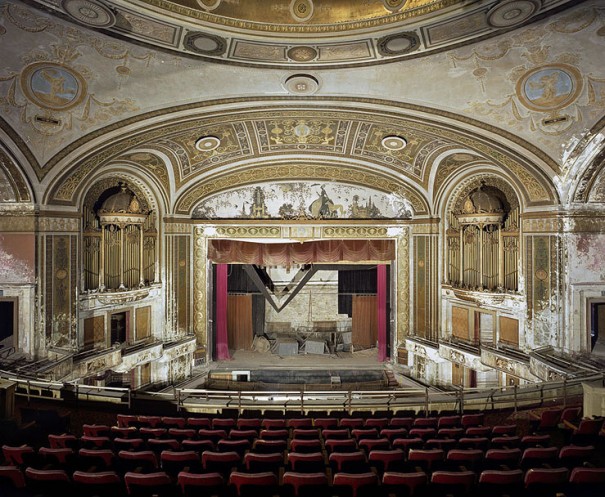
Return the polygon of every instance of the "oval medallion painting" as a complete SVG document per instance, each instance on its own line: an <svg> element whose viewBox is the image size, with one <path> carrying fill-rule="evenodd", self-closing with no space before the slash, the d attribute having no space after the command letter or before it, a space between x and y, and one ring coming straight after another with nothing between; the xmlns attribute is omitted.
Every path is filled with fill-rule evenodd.
<svg viewBox="0 0 605 497"><path fill-rule="evenodd" d="M57 110L64 110L79 104L85 94L86 84L82 77L71 69L54 63L39 62L26 67L21 76L21 82L25 95L34 103L42 107Z"/></svg>
<svg viewBox="0 0 605 497"><path fill-rule="evenodd" d="M517 84L517 93L523 105L533 110L542 111L558 110L567 106L577 99L581 91L582 80L578 71L570 66L560 64L551 66L544 66L530 71L523 76Z"/></svg>

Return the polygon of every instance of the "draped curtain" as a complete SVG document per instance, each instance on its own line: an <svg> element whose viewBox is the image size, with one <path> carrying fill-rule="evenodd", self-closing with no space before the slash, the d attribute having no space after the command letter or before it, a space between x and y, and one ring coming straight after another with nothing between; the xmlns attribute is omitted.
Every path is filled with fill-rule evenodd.
<svg viewBox="0 0 605 497"><path fill-rule="evenodd" d="M378 350L378 360L382 362L386 360L387 356L387 311L386 307L387 299L387 269L386 265L377 265L377 300Z"/></svg>
<svg viewBox="0 0 605 497"><path fill-rule="evenodd" d="M295 265L317 263L353 262L388 262L395 259L395 252L393 240L341 240L315 241L300 243L257 243L232 240L210 240L208 252L209 258L213 263L220 264L232 263L237 264L252 264L262 266L278 266L289 267Z"/></svg>
<svg viewBox="0 0 605 497"><path fill-rule="evenodd" d="M231 349L240 350L250 350L252 345L253 332L252 309L252 295L228 295L227 316L228 342Z"/></svg>
<svg viewBox="0 0 605 497"><path fill-rule="evenodd" d="M228 264L218 264L216 267L216 350L216 359L219 360L229 359L228 335L227 320L227 300Z"/></svg>
<svg viewBox="0 0 605 497"><path fill-rule="evenodd" d="M367 348L376 346L377 336L377 297L374 295L353 295L352 300L352 343L355 348Z"/></svg>

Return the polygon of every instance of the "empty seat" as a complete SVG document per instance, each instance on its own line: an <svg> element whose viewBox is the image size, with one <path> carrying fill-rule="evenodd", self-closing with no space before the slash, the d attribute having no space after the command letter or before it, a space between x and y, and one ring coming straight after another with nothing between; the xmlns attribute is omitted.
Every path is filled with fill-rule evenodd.
<svg viewBox="0 0 605 497"><path fill-rule="evenodd" d="M361 418L342 418L341 420L340 418L339 426L342 428L347 428L351 430L355 429L359 429L363 428L364 424L364 420Z"/></svg>
<svg viewBox="0 0 605 497"><path fill-rule="evenodd" d="M521 446L521 441L520 437L516 436L496 436L491 438L490 445L491 448L515 448Z"/></svg>
<svg viewBox="0 0 605 497"><path fill-rule="evenodd" d="M567 468L531 468L526 473L524 479L524 485L527 494L533 497L554 497L560 490L567 485L569 472Z"/></svg>
<svg viewBox="0 0 605 497"><path fill-rule="evenodd" d="M133 426L125 427L115 426L110 427L110 437L115 439L116 438L125 438L123 439L138 438L138 429Z"/></svg>
<svg viewBox="0 0 605 497"><path fill-rule="evenodd" d="M392 449L390 450L373 450L369 452L368 459L369 464L377 470L380 475L386 471L400 471L404 469L404 452L400 449Z"/></svg>
<svg viewBox="0 0 605 497"><path fill-rule="evenodd" d="M296 452L301 452L306 453L317 452L322 450L322 445L320 439L313 440L293 439L290 444L290 450Z"/></svg>
<svg viewBox="0 0 605 497"><path fill-rule="evenodd" d="M426 472L430 472L441 467L445 458L445 452L441 449L410 449L408 456L408 463L413 468L419 467Z"/></svg>
<svg viewBox="0 0 605 497"><path fill-rule="evenodd" d="M215 472L201 474L197 474L186 472L180 472L177 477L177 485L179 486L184 497L198 497L204 495L212 496L213 495L222 495L225 484L223 476L219 473Z"/></svg>
<svg viewBox="0 0 605 497"><path fill-rule="evenodd" d="M261 420L261 428L269 430L281 429L286 428L286 420L284 419L270 419L266 418Z"/></svg>
<svg viewBox="0 0 605 497"><path fill-rule="evenodd" d="M192 450L201 454L203 451L208 450L213 451L216 447L214 443L210 440L186 440L181 441L181 446L183 450Z"/></svg>
<svg viewBox="0 0 605 497"><path fill-rule="evenodd" d="M426 472L409 472L405 473L397 472L385 472L382 477L382 487L389 496L393 494L399 497L413 497L424 490L427 486L428 478Z"/></svg>
<svg viewBox="0 0 605 497"><path fill-rule="evenodd" d="M71 434L48 434L48 438L49 444L51 448L68 448L77 449L79 445L79 442L77 437Z"/></svg>
<svg viewBox="0 0 605 497"><path fill-rule="evenodd" d="M520 444L523 449L531 447L547 447L551 445L552 440L550 434L536 434L532 435L526 435L521 438Z"/></svg>
<svg viewBox="0 0 605 497"><path fill-rule="evenodd" d="M155 472L158 468L158 460L154 452L146 450L144 451L126 451L122 450L118 454L117 464L122 474L129 472L148 473Z"/></svg>
<svg viewBox="0 0 605 497"><path fill-rule="evenodd" d="M489 449L485 455L485 465L486 469L517 469L522 455L521 449L517 448L512 449Z"/></svg>
<svg viewBox="0 0 605 497"><path fill-rule="evenodd" d="M391 418L389 423L389 427L394 428L405 428L409 430L413 425L414 419L415 418L409 417L394 417L392 418Z"/></svg>
<svg viewBox="0 0 605 497"><path fill-rule="evenodd" d="M218 452L229 452L233 451L238 453L242 458L246 451L250 450L251 446L251 441L244 439L238 440L219 440L216 446Z"/></svg>
<svg viewBox="0 0 605 497"><path fill-rule="evenodd" d="M113 438L113 448L115 451L126 450L130 450L134 451L141 450L145 447L145 441L141 438L131 438L127 439L119 437Z"/></svg>
<svg viewBox="0 0 605 497"><path fill-rule="evenodd" d="M562 408L546 409L538 413L532 411L529 413L530 419L530 426L532 431L540 433L541 432L556 430L561 418L563 412Z"/></svg>
<svg viewBox="0 0 605 497"><path fill-rule="evenodd" d="M25 487L25 480L24 476L22 472L18 467L14 466L0 466L0 491L2 491L5 487L11 490L16 489L21 489Z"/></svg>
<svg viewBox="0 0 605 497"><path fill-rule="evenodd" d="M558 454L559 464L570 469L580 466L591 464L596 452L594 446L575 446L565 446L560 449Z"/></svg>
<svg viewBox="0 0 605 497"><path fill-rule="evenodd" d="M526 469L539 467L545 465L549 465L557 461L558 455L558 451L557 447L550 447L546 448L528 448L524 450L521 460L521 469L528 470Z"/></svg>
<svg viewBox="0 0 605 497"><path fill-rule="evenodd" d="M82 427L83 435L91 437L108 437L110 434L110 427L106 425L87 424L83 424Z"/></svg>
<svg viewBox="0 0 605 497"><path fill-rule="evenodd" d="M212 421L212 429L218 429L228 431L236 427L236 423L235 419L231 418L213 418Z"/></svg>
<svg viewBox="0 0 605 497"><path fill-rule="evenodd" d="M469 494L475 485L476 475L473 471L434 471L431 476L431 490L433 495L463 496Z"/></svg>
<svg viewBox="0 0 605 497"><path fill-rule="evenodd" d="M225 476L229 474L232 470L237 469L241 461L241 456L236 452L219 452L205 451L202 455L202 459L203 469L208 472L218 472Z"/></svg>
<svg viewBox="0 0 605 497"><path fill-rule="evenodd" d="M591 468L577 467L572 470L569 479L569 484L566 490L566 497L591 497L603 494L603 487L605 484L605 468Z"/></svg>
<svg viewBox="0 0 605 497"><path fill-rule="evenodd" d="M34 495L41 494L45 496L57 497L61 496L70 495L71 485L71 481L65 470L51 469L37 469L29 467L25 469L25 476L27 483L27 488L32 491Z"/></svg>
<svg viewBox="0 0 605 497"><path fill-rule="evenodd" d="M296 439L316 439L320 438L320 431L316 428L296 428L292 430L292 437Z"/></svg>
<svg viewBox="0 0 605 497"><path fill-rule="evenodd" d="M73 469L75 462L75 454L72 448L55 448L41 447L38 452L38 455L42 458L44 466L49 465L55 466L55 469Z"/></svg>
<svg viewBox="0 0 605 497"><path fill-rule="evenodd" d="M148 449L153 451L159 454L165 450L179 450L181 447L180 443L175 439L149 439L147 442Z"/></svg>
<svg viewBox="0 0 605 497"><path fill-rule="evenodd" d="M171 417L165 416L161 418L161 425L167 428L173 428L175 427L181 429L185 428L186 424L186 419L181 417Z"/></svg>
<svg viewBox="0 0 605 497"><path fill-rule="evenodd" d="M378 479L376 474L369 472L354 474L343 472L335 473L333 480L333 488L337 491L339 496L346 497L363 497L373 495L376 493L378 483Z"/></svg>
<svg viewBox="0 0 605 497"><path fill-rule="evenodd" d="M570 422L566 422L566 426L572 428L571 437L571 443L577 445L589 445L593 444L603 427L605 418L597 418L593 419L583 419L576 425Z"/></svg>
<svg viewBox="0 0 605 497"><path fill-rule="evenodd" d="M283 474L283 485L286 490L286 495L291 495L294 497L326 497L330 494L329 490L328 479L325 472L304 473L288 471Z"/></svg>
<svg viewBox="0 0 605 497"><path fill-rule="evenodd" d="M206 418L188 417L186 421L186 426L196 429L199 429L203 428L207 429L211 429L212 425L211 424L211 420L208 418Z"/></svg>
<svg viewBox="0 0 605 497"><path fill-rule="evenodd" d="M465 437L489 437L491 434L491 427L487 426L471 426L465 429Z"/></svg>
<svg viewBox="0 0 605 497"><path fill-rule="evenodd" d="M162 451L160 457L161 469L175 479L180 471L194 472L198 472L202 469L200 456L195 451Z"/></svg>
<svg viewBox="0 0 605 497"><path fill-rule="evenodd" d="M465 435L465 430L460 427L449 427L445 428L439 428L437 432L437 438L446 438L453 439L457 440L461 438Z"/></svg>
<svg viewBox="0 0 605 497"><path fill-rule="evenodd" d="M278 488L278 478L273 472L249 473L245 473L234 471L229 475L229 483L235 490L235 494L239 497L256 496L260 497L269 496L276 492Z"/></svg>
<svg viewBox="0 0 605 497"><path fill-rule="evenodd" d="M259 438L265 440L287 440L289 437L289 430L281 428L283 429L267 429L261 430Z"/></svg>
<svg viewBox="0 0 605 497"><path fill-rule="evenodd" d="M478 449L485 450L489 447L490 443L489 438L485 437L468 437L464 436L458 440L458 448L465 449L469 448L474 449Z"/></svg>
<svg viewBox="0 0 605 497"><path fill-rule="evenodd" d="M425 443L423 448L430 449L436 448L444 450L446 454L448 451L457 447L457 441L454 439L444 438L446 439L437 438L432 439L428 439Z"/></svg>
<svg viewBox="0 0 605 497"><path fill-rule="evenodd" d="M80 470L106 470L114 467L114 454L112 450L106 449L89 449L83 448L78 451L78 466Z"/></svg>
<svg viewBox="0 0 605 497"><path fill-rule="evenodd" d="M244 463L245 467L248 472L265 472L270 471L279 474L279 470L284 466L284 458L282 453L262 454L250 452L244 455Z"/></svg>
<svg viewBox="0 0 605 497"><path fill-rule="evenodd" d="M437 418L433 417L424 417L426 418L418 417L420 418L415 418L413 423L413 427L424 428L437 428L438 420Z"/></svg>
<svg viewBox="0 0 605 497"><path fill-rule="evenodd" d="M284 452L287 448L287 440L265 440L259 439L254 442L252 447L252 451L258 453L267 453Z"/></svg>
<svg viewBox="0 0 605 497"><path fill-rule="evenodd" d="M515 436L517 431L517 424L509 424L507 425L496 425L492 427L492 437L497 436L502 436L506 435L511 436Z"/></svg>
<svg viewBox="0 0 605 497"><path fill-rule="evenodd" d="M484 424L484 413L474 413L472 414L465 414L461 416L461 426L466 429L470 427L476 427L480 426Z"/></svg>
<svg viewBox="0 0 605 497"><path fill-rule="evenodd" d="M361 451L356 452L348 453L331 453L329 456L329 462L334 473L342 472L349 473L366 473L369 469L365 453Z"/></svg>
<svg viewBox="0 0 605 497"><path fill-rule="evenodd" d="M194 439L197 433L195 429L191 428L168 428L168 436L181 442L186 439Z"/></svg>
<svg viewBox="0 0 605 497"><path fill-rule="evenodd" d="M442 416L438 418L437 427L438 429L443 428L452 428L461 427L461 417L458 415L454 415L450 416Z"/></svg>
<svg viewBox="0 0 605 497"><path fill-rule="evenodd" d="M401 438L405 438L408 433L407 429L403 428L385 428L380 431L379 436L382 438L386 438L391 442L396 439Z"/></svg>
<svg viewBox="0 0 605 497"><path fill-rule="evenodd" d="M117 415L117 423L118 427L124 428L131 427L135 427L136 429L138 420L136 415L118 414Z"/></svg>
<svg viewBox="0 0 605 497"><path fill-rule="evenodd" d="M409 430L409 438L420 438L424 440L428 440L430 438L435 438L438 431L434 428L426 427L414 427Z"/></svg>
<svg viewBox="0 0 605 497"><path fill-rule="evenodd" d="M286 423L286 427L294 429L296 428L301 429L308 429L313 427L313 420L310 418L291 418L293 419L288 419Z"/></svg>
<svg viewBox="0 0 605 497"><path fill-rule="evenodd" d="M137 419L137 421L140 425L142 427L149 427L154 428L158 427L161 423L161 417L159 416L155 416L139 415Z"/></svg>
<svg viewBox="0 0 605 497"><path fill-rule="evenodd" d="M117 473L113 471L93 472L94 473L79 471L75 471L72 476L78 496L97 497L111 497L122 494L122 480Z"/></svg>
<svg viewBox="0 0 605 497"><path fill-rule="evenodd" d="M377 428L365 428L361 429L352 429L351 432L352 437L358 441L362 439L371 439L378 438L379 432Z"/></svg>
<svg viewBox="0 0 605 497"><path fill-rule="evenodd" d="M198 439L211 440L215 445L220 440L227 439L228 437L227 431L223 429L205 429L203 428L198 430Z"/></svg>
<svg viewBox="0 0 605 497"><path fill-rule="evenodd" d="M446 456L446 467L451 470L461 467L461 466L469 470L476 471L480 470L483 463L484 453L481 449L451 449Z"/></svg>
<svg viewBox="0 0 605 497"><path fill-rule="evenodd" d="M161 497L172 495L173 485L169 476L164 472L156 472L144 474L140 473L128 472L124 476L124 481L129 495L135 497L149 497L156 496Z"/></svg>
<svg viewBox="0 0 605 497"><path fill-rule="evenodd" d="M3 445L2 449L4 460L10 465L20 467L24 467L35 462L36 458L35 450L31 447L26 445L18 447Z"/></svg>
<svg viewBox="0 0 605 497"><path fill-rule="evenodd" d="M112 444L111 439L107 436L91 436L83 435L80 439L80 447L88 449L110 449Z"/></svg>
<svg viewBox="0 0 605 497"><path fill-rule="evenodd" d="M327 428L323 429L321 433L323 438L326 440L329 439L350 439L350 432L348 428Z"/></svg>
<svg viewBox="0 0 605 497"><path fill-rule="evenodd" d="M358 450L357 443L354 439L327 439L324 443L326 450L329 454L335 452L354 452Z"/></svg>
<svg viewBox="0 0 605 497"><path fill-rule="evenodd" d="M325 462L323 454L321 452L309 453L303 453L289 452L287 458L289 470L301 473L311 473L325 471Z"/></svg>
<svg viewBox="0 0 605 497"><path fill-rule="evenodd" d="M522 494L524 473L518 468L513 470L486 470L482 471L479 477L479 494L484 497L505 496L514 496Z"/></svg>
<svg viewBox="0 0 605 497"><path fill-rule="evenodd" d="M240 430L244 430L251 429L255 430L257 432L261 429L261 418L238 418L236 424L236 428Z"/></svg>
<svg viewBox="0 0 605 497"><path fill-rule="evenodd" d="M166 436L168 430L165 428L153 428L148 426L144 426L139 429L139 435L146 440L153 439L158 439L162 438Z"/></svg>
<svg viewBox="0 0 605 497"><path fill-rule="evenodd" d="M417 437L411 438L399 438L395 439L392 443L392 448L398 448L404 451L406 458L410 449L415 448L421 448L424 446L424 442L421 438Z"/></svg>
<svg viewBox="0 0 605 497"><path fill-rule="evenodd" d="M384 438L378 438L374 439L362 439L358 441L358 447L366 452L366 454L373 450L386 450L390 449L390 443L388 439Z"/></svg>
<svg viewBox="0 0 605 497"><path fill-rule="evenodd" d="M379 431L389 426L389 419L385 417L381 417L383 418L369 418L365 420L364 427L367 428L375 428Z"/></svg>
<svg viewBox="0 0 605 497"><path fill-rule="evenodd" d="M336 418L315 418L313 423L313 427L314 426L321 429L322 431L328 429L336 429L338 426L338 419Z"/></svg>

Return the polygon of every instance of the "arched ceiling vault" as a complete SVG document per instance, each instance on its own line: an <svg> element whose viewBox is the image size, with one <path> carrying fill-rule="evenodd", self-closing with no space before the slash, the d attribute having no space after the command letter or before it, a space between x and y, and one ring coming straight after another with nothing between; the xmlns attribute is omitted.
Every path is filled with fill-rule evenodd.
<svg viewBox="0 0 605 497"><path fill-rule="evenodd" d="M303 100L287 99L240 99L238 107L232 107L234 100L205 103L199 107L175 108L160 115L156 113L120 123L82 138L78 144L57 157L47 180L50 184L45 201L59 205L74 205L77 188L99 168L122 164L134 164L156 178L180 213L186 213L196 200L226 188L229 181L246 185L260 179L288 179L290 174L300 179L312 179L319 175L326 180L339 178L351 184L373 183L379 189L407 188L416 192L415 208L427 214L433 211L428 202L432 190L470 164L477 162L506 170L508 175L519 178L529 205L549 205L556 201L557 196L551 180L558 172L556 164L529 143L466 118L441 111L369 99L325 99L312 97ZM196 139L206 136L218 137L220 144L216 150L200 151L195 147ZM403 137L408 144L402 150L389 150L382 143L387 136Z"/></svg>

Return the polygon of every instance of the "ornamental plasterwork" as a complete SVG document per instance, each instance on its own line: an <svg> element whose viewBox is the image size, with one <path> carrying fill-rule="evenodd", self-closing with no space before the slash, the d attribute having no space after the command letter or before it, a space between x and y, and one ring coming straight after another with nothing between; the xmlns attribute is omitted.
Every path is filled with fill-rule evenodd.
<svg viewBox="0 0 605 497"><path fill-rule="evenodd" d="M13 161L4 150L0 149L0 203L7 202L27 202L31 200L29 190L22 174Z"/></svg>
<svg viewBox="0 0 605 497"><path fill-rule="evenodd" d="M380 238L388 236L389 230L385 227L374 227L352 226L346 227L322 227L322 238L334 238L338 239L349 238L359 239L380 237Z"/></svg>
<svg viewBox="0 0 605 497"><path fill-rule="evenodd" d="M196 227L194 234L193 271L194 276L193 280L193 326L197 341L198 347L206 347L208 332L207 328L208 324L206 307L207 277L207 260L208 240L202 227Z"/></svg>
<svg viewBox="0 0 605 497"><path fill-rule="evenodd" d="M526 60L525 64L512 68L505 76L515 91L498 97L471 103L468 110L474 113L491 117L520 132L538 132L545 136L558 136L602 115L605 105L604 89L605 85L605 73L596 74L579 70L583 57L581 52L556 52L558 46L547 43L553 33L577 33L586 29L593 29L603 24L602 15L595 5L589 5L546 25L513 33L504 40L485 44L467 54L450 53L450 58L454 67L464 67L476 80L485 94L489 94L489 85L496 85L494 78L503 78L502 73L493 71L494 61L514 54L517 60ZM550 139L541 139L545 143Z"/></svg>
<svg viewBox="0 0 605 497"><path fill-rule="evenodd" d="M396 335L397 339L396 347L404 344L405 340L409 333L410 310L410 278L409 267L410 263L409 256L409 229L404 227L402 233L397 239L397 262L396 291L397 299L396 303L397 325Z"/></svg>
<svg viewBox="0 0 605 497"><path fill-rule="evenodd" d="M342 183L366 185L371 188L401 196L409 201L416 214L428 213L428 207L425 200L414 190L402 183L368 170L362 170L335 164L331 165L295 164L289 163L284 165L259 165L254 168L225 174L217 178L208 180L186 191L176 203L176 212L188 214L196 203L214 193L224 191L238 186L287 179L294 180L298 179L302 180L313 179L317 181L332 181Z"/></svg>
<svg viewBox="0 0 605 497"><path fill-rule="evenodd" d="M152 176L155 176L163 187L167 194L170 190L170 178L164 161L159 157L153 153L138 151L139 152L128 153L117 158L113 163L117 165L135 165L140 167L145 170L150 172Z"/></svg>

